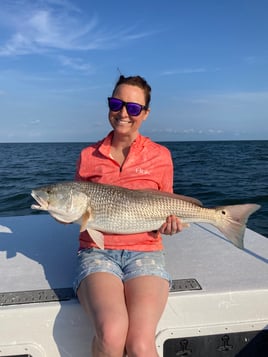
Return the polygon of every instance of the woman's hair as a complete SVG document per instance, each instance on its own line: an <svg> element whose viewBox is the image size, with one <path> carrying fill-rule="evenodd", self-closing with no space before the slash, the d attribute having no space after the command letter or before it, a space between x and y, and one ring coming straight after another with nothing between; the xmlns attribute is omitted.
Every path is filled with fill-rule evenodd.
<svg viewBox="0 0 268 357"><path fill-rule="evenodd" d="M133 76L125 77L122 75L121 74L113 90L113 94L115 93L116 89L119 85L124 84L136 86L140 88L144 91L145 97L145 103L146 107L149 107L150 102L151 98L151 88L150 86L145 79L140 76Z"/></svg>

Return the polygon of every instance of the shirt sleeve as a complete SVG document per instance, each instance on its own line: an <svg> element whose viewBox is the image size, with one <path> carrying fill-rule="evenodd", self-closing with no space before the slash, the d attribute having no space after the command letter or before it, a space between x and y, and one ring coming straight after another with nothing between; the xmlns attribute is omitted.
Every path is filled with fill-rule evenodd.
<svg viewBox="0 0 268 357"><path fill-rule="evenodd" d="M76 165L75 180L78 181L82 181L82 178L79 173L81 164L81 153L77 161Z"/></svg>
<svg viewBox="0 0 268 357"><path fill-rule="evenodd" d="M87 181L87 177L84 172L86 168L84 167L86 166L85 163L86 159L85 156L86 156L84 152L82 150L76 164L75 180L78 181Z"/></svg>
<svg viewBox="0 0 268 357"><path fill-rule="evenodd" d="M173 193L173 182L174 170L172 158L170 152L167 150L165 155L163 155L164 159L163 159L162 178L160 185L160 190L163 191Z"/></svg>

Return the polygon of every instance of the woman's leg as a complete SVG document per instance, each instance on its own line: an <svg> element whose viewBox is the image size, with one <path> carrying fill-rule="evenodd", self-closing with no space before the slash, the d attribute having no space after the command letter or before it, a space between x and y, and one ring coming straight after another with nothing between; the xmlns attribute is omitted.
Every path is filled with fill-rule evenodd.
<svg viewBox="0 0 268 357"><path fill-rule="evenodd" d="M161 277L155 276L142 276L125 281L125 291L127 310L128 310L129 326L126 344L126 348L128 357L156 357L158 356L155 343L156 328L167 301L169 290L169 282Z"/></svg>
<svg viewBox="0 0 268 357"><path fill-rule="evenodd" d="M128 313L126 307L124 291L124 286L121 280L113 274L102 272L98 272L89 275L84 279L82 281L77 292L78 297L81 304L86 312L93 321L95 328L96 334L93 341L92 348L92 355L95 357L122 357L124 354L125 343L128 329Z"/></svg>

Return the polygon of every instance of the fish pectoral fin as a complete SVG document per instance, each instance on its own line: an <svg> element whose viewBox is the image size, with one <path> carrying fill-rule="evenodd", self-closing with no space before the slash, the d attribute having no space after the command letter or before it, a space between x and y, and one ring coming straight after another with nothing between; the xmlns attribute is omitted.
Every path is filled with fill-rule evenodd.
<svg viewBox="0 0 268 357"><path fill-rule="evenodd" d="M92 239L100 249L104 249L104 237L102 233L89 227L88 224L91 217L91 212L90 208L88 208L81 218L81 221L80 232L87 231L90 236Z"/></svg>
<svg viewBox="0 0 268 357"><path fill-rule="evenodd" d="M90 229L92 228L87 228L87 231L92 239L97 245L100 249L104 249L104 237L102 233L96 230Z"/></svg>
<svg viewBox="0 0 268 357"><path fill-rule="evenodd" d="M88 208L81 218L81 221L80 232L82 232L86 230L87 230L88 222L91 216L91 212Z"/></svg>

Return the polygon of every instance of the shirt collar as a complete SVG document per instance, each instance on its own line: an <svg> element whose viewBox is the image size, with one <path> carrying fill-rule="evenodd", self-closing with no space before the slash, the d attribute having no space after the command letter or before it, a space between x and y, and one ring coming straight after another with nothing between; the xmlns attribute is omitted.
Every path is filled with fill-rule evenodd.
<svg viewBox="0 0 268 357"><path fill-rule="evenodd" d="M113 135L113 131L111 131L102 141L98 149L101 154L107 157L110 157L111 146ZM143 143L145 139L147 138L143 137L139 132L136 138L132 144L131 147L132 148L138 149Z"/></svg>

